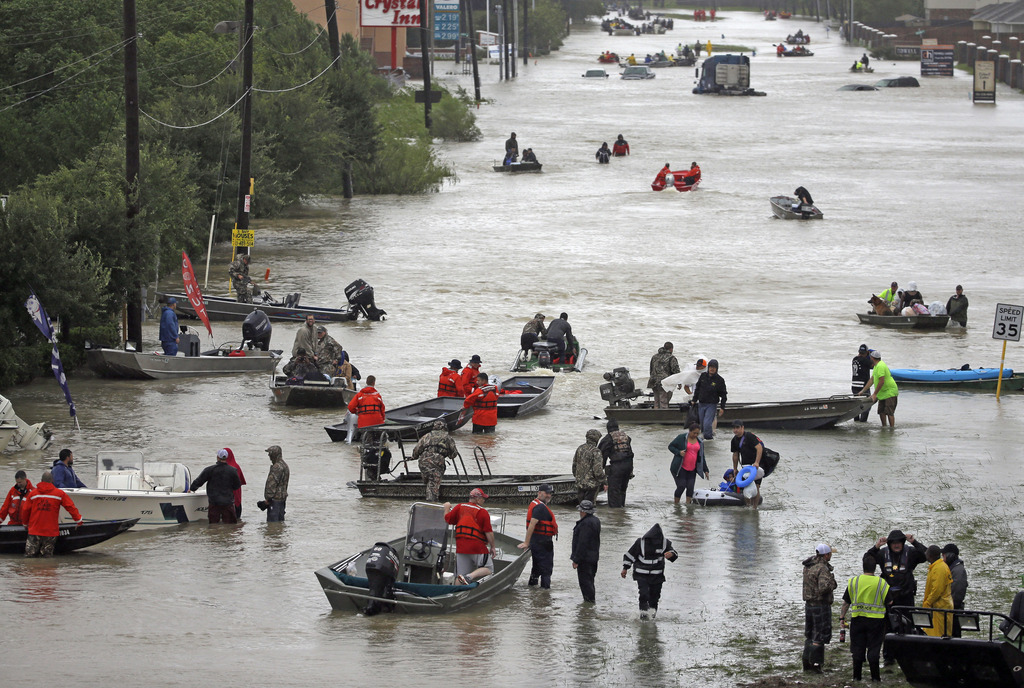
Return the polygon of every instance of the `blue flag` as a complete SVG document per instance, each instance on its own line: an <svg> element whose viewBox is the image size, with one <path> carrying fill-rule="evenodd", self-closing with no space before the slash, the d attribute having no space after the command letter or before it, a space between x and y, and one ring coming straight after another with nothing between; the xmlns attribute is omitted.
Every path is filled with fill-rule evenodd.
<svg viewBox="0 0 1024 688"><path fill-rule="evenodd" d="M67 382L66 376L59 355L56 339L54 335L52 325L40 301L33 290L25 305L31 318L46 339L52 343L51 367L56 378L64 393L72 417L76 417L76 409Z"/></svg>

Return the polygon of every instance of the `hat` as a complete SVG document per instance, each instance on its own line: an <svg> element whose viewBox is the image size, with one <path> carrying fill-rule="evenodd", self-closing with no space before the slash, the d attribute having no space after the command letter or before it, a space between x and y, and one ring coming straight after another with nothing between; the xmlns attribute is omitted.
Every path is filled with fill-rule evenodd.
<svg viewBox="0 0 1024 688"><path fill-rule="evenodd" d="M870 357L876 359L881 359L881 355L879 350L871 350L870 353Z"/></svg>
<svg viewBox="0 0 1024 688"><path fill-rule="evenodd" d="M326 333L327 331L325 326L323 325L317 325L315 329L316 333Z"/></svg>
<svg viewBox="0 0 1024 688"><path fill-rule="evenodd" d="M954 543L950 543L945 545L942 549L942 553L945 554L950 553L958 557L959 555L959 549Z"/></svg>
<svg viewBox="0 0 1024 688"><path fill-rule="evenodd" d="M282 450L280 446L276 445L272 445L265 450L270 456L271 458L276 457L280 458L282 454Z"/></svg>
<svg viewBox="0 0 1024 688"><path fill-rule="evenodd" d="M859 353L866 353L870 350L866 344L862 344L859 348Z"/></svg>
<svg viewBox="0 0 1024 688"><path fill-rule="evenodd" d="M470 498L477 498L481 497L486 498L490 497L480 488L474 488L470 493Z"/></svg>
<svg viewBox="0 0 1024 688"><path fill-rule="evenodd" d="M606 429L610 432L615 431L619 429L619 425L616 419L609 419L606 425Z"/></svg>
<svg viewBox="0 0 1024 688"><path fill-rule="evenodd" d="M539 486L538 491L543 492L550 494L553 494L555 491L554 487L549 483L544 483Z"/></svg>
<svg viewBox="0 0 1024 688"><path fill-rule="evenodd" d="M826 555L832 553L832 548L828 545L823 543L816 546L816 553L819 555Z"/></svg>
<svg viewBox="0 0 1024 688"><path fill-rule="evenodd" d="M698 358L695 364L695 367L699 369L700 368L706 368L707 366L707 361L705 358L701 357L702 358Z"/></svg>
<svg viewBox="0 0 1024 688"><path fill-rule="evenodd" d="M168 306L173 305L177 304L177 299L173 297L169 297L166 302Z"/></svg>
<svg viewBox="0 0 1024 688"><path fill-rule="evenodd" d="M739 419L737 419L732 421L732 427L736 428L740 427L744 427L744 421Z"/></svg>
<svg viewBox="0 0 1024 688"><path fill-rule="evenodd" d="M304 347L299 347L296 351L296 355L298 356L302 356L307 355L307 351Z"/></svg>
<svg viewBox="0 0 1024 688"><path fill-rule="evenodd" d="M590 500L582 500L578 506L578 510L583 513L592 514L595 512L595 508L594 503Z"/></svg>
<svg viewBox="0 0 1024 688"><path fill-rule="evenodd" d="M537 319L541 319L541 320L545 319L545 315L539 312L535 314L534 318Z"/></svg>
<svg viewBox="0 0 1024 688"><path fill-rule="evenodd" d="M917 287L916 282L909 282L907 286L910 291L916 291Z"/></svg>
<svg viewBox="0 0 1024 688"><path fill-rule="evenodd" d="M222 449L217 452L216 456L218 460L223 459L227 459L228 457L228 453L226 449Z"/></svg>
<svg viewBox="0 0 1024 688"><path fill-rule="evenodd" d="M482 363L482 360L479 355L473 355L470 360L470 363Z"/></svg>
<svg viewBox="0 0 1024 688"><path fill-rule="evenodd" d="M448 364L448 367L453 370L458 370L463 367L460 360L456 359L452 359Z"/></svg>

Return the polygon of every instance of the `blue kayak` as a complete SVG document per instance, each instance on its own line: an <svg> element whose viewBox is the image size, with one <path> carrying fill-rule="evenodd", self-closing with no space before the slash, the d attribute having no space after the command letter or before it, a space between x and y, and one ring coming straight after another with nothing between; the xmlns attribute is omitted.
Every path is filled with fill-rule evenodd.
<svg viewBox="0 0 1024 688"><path fill-rule="evenodd" d="M890 370L895 382L960 382L986 380L997 380L999 376L999 368L982 368L965 370L957 369L933 370L909 369L898 369L894 368ZM1003 368L1003 381L1011 378L1014 374L1012 369Z"/></svg>

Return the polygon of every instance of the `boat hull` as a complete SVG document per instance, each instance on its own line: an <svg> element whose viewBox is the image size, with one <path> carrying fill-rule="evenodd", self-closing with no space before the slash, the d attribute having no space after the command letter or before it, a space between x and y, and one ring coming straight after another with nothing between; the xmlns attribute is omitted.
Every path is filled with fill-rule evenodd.
<svg viewBox="0 0 1024 688"><path fill-rule="evenodd" d="M54 548L54 554L61 554L89 547L106 541L132 528L137 523L136 519L117 519L94 522L83 522L78 528L72 523L61 524ZM0 554L24 554L28 528L24 526L0 525Z"/></svg>
<svg viewBox="0 0 1024 688"><path fill-rule="evenodd" d="M439 397L434 399L386 411L384 424L356 429L353 439L360 440L364 432L386 432L392 437L399 437L403 439L416 439L431 430L435 420L444 420L450 432L464 426L472 417L473 409L462 407L464 399L460 397ZM332 441L346 441L350 426L344 422L324 427Z"/></svg>
<svg viewBox="0 0 1024 688"><path fill-rule="evenodd" d="M307 314L315 315L317 323L355 321L359 316L359 310L349 307L338 309L298 305L290 306L266 303L246 303L238 302L231 298L203 295L203 301L206 306L207 315L210 320L225 321L242 321L254 310L261 310L272 320L298 322L304 322ZM166 293L157 295L163 297L174 297L177 301L177 311L180 317L194 319L198 317L185 294Z"/></svg>
<svg viewBox="0 0 1024 688"><path fill-rule="evenodd" d="M577 493L574 476L570 475L493 475L484 477L476 476L455 476L449 472L442 480L438 501L457 503L467 500L472 489L480 486L489 496L489 502L500 502L506 504L528 504L534 499L541 484L550 483L555 489L552 499L553 504L573 505L577 503ZM409 472L385 481L356 480L355 484L362 497L369 497L414 500L424 500L425 488L420 472Z"/></svg>
<svg viewBox="0 0 1024 688"><path fill-rule="evenodd" d="M932 380L924 376L918 379L906 379L899 375L900 371L905 369L891 369L893 377L901 388L906 387L924 390L947 391L995 391L999 382L997 369L995 376L986 378L966 379L940 379L943 375L937 375ZM1024 390L1024 374L1016 374L1005 370L1001 386L1001 392ZM919 373L954 373L962 371L913 371ZM1012 373L1006 376L1007 372Z"/></svg>
<svg viewBox="0 0 1024 688"><path fill-rule="evenodd" d="M542 408L548 403L553 390L555 378L551 376L522 376L516 375L501 382L500 387L503 391L520 390L519 394L501 394L498 399L497 412L499 418L513 418L525 416Z"/></svg>
<svg viewBox="0 0 1024 688"><path fill-rule="evenodd" d="M797 199L786 196L778 196L770 198L770 206L774 216L779 218L789 220L818 220L823 219L823 213L815 206L800 206L805 210L797 211L793 211L792 208Z"/></svg>
<svg viewBox="0 0 1024 688"><path fill-rule="evenodd" d="M872 406L870 397L839 395L832 397L810 399L786 402L730 403L718 421L719 433L734 420L743 420L747 428L789 430L808 430L826 428L850 420ZM605 409L606 418L617 420L621 424L656 424L684 426L686 422L688 403L674 404L666 409L655 409L650 401L635 406L625 407L613 406Z"/></svg>
<svg viewBox="0 0 1024 688"><path fill-rule="evenodd" d="M555 372L582 372L585 365L588 352L587 348L578 348L579 353L576 359L573 363L553 363L546 367L541 367L538 356L533 356L528 359L524 359L524 353L521 349L517 353L516 358L510 368L510 372L529 372L537 370L549 370Z"/></svg>
<svg viewBox="0 0 1024 688"><path fill-rule="evenodd" d="M160 354L132 352L113 349L92 349L87 352L87 363L92 370L102 377L129 379L168 379L186 377L203 377L247 373L272 373L281 357L280 351L248 350L245 356L235 356L203 354L199 356L168 356Z"/></svg>
<svg viewBox="0 0 1024 688"><path fill-rule="evenodd" d="M493 171L498 172L518 173L525 172L538 172L542 170L542 163L514 163L509 165L493 165Z"/></svg>
<svg viewBox="0 0 1024 688"><path fill-rule="evenodd" d="M208 501L206 493L180 493L134 490L77 488L64 490L73 501L85 521L105 521L123 519L139 519L134 530L145 530L198 522L208 522ZM69 515L62 511L62 523L72 522Z"/></svg>
<svg viewBox="0 0 1024 688"><path fill-rule="evenodd" d="M269 385L275 402L290 406L309 408L345 408L357 392L343 386L325 384L305 383L298 385L291 385L283 384L284 377L273 376Z"/></svg>
<svg viewBox="0 0 1024 688"><path fill-rule="evenodd" d="M861 313L857 313L860 323L890 328L903 329L931 329L938 330L946 327L950 319L948 315L918 315L912 316L894 315L890 316Z"/></svg>

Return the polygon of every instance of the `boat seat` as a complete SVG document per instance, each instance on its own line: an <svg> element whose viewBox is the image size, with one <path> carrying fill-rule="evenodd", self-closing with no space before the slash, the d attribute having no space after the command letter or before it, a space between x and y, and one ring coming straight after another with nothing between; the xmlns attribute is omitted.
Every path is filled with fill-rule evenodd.
<svg viewBox="0 0 1024 688"><path fill-rule="evenodd" d="M147 478L154 488L160 491L181 493L185 491L190 483L190 474L185 464L170 462L146 462L145 467ZM160 488L167 488L166 490Z"/></svg>
<svg viewBox="0 0 1024 688"><path fill-rule="evenodd" d="M122 472L116 471L117 472L101 473L100 483L97 487L100 489L143 490L148 488L142 482L141 477L137 471L126 471Z"/></svg>
<svg viewBox="0 0 1024 688"><path fill-rule="evenodd" d="M555 343L544 340L540 341L534 342L532 346L533 350L538 352L543 351L547 351L551 352L557 350L557 344Z"/></svg>

